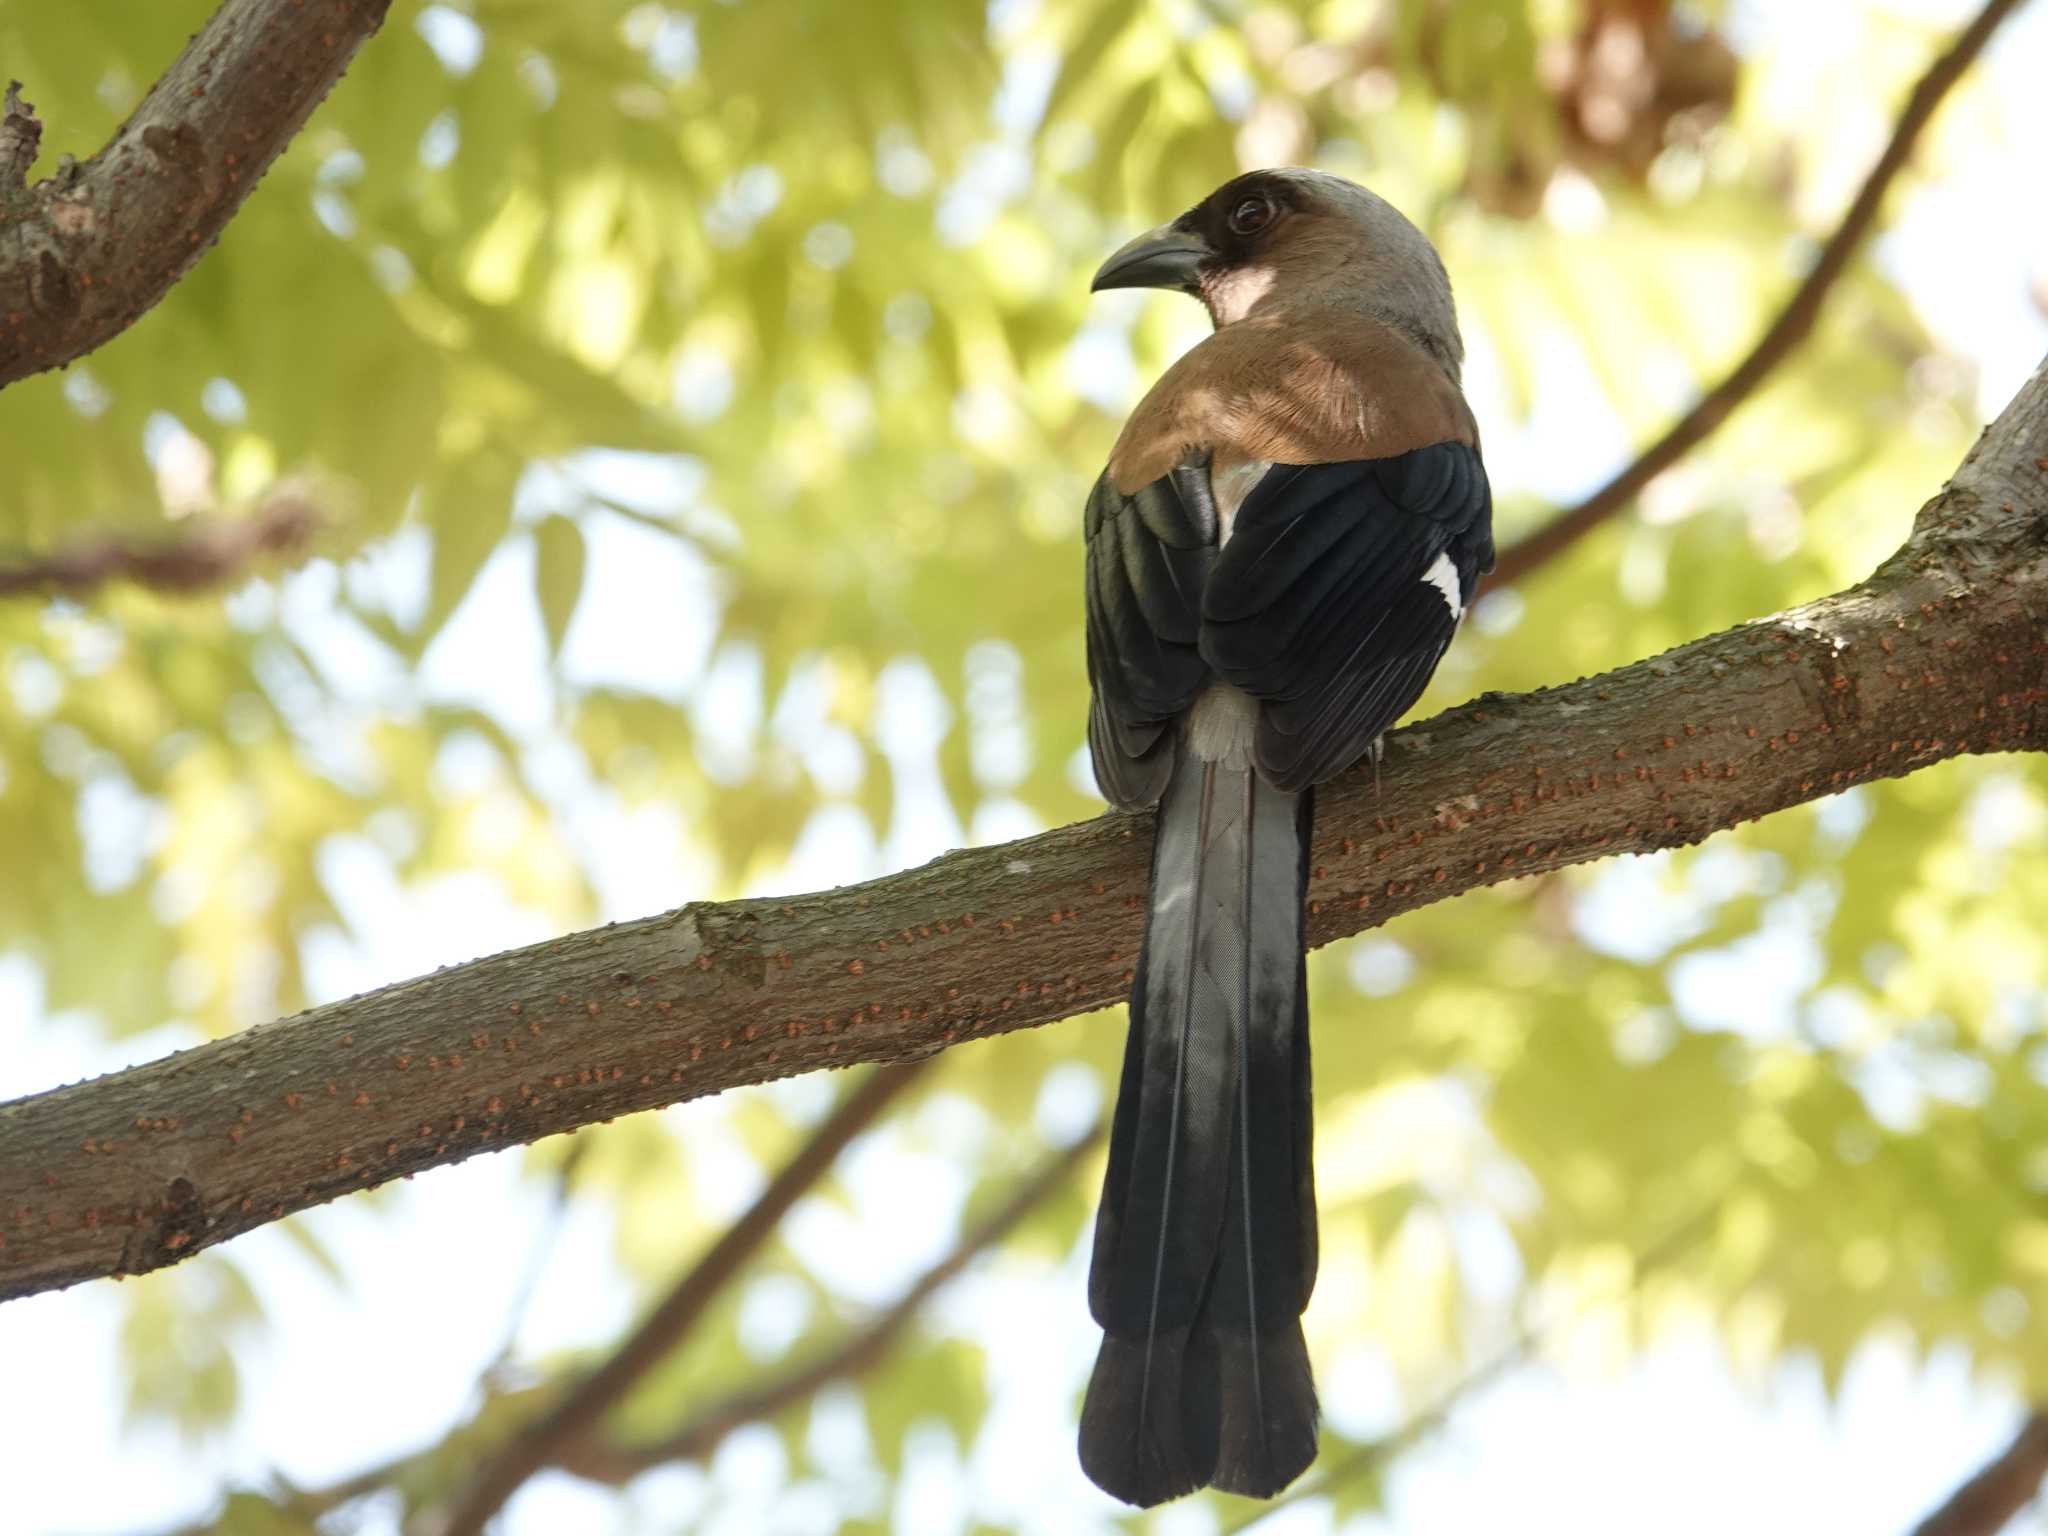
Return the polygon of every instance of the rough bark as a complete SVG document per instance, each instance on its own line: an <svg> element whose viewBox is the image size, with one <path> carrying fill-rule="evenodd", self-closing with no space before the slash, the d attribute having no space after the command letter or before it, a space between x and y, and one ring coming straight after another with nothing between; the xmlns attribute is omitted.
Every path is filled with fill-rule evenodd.
<svg viewBox="0 0 2048 1536"><path fill-rule="evenodd" d="M65 160L51 177L30 188L25 179L40 142L41 126L13 84L0 107L0 387L80 357L119 333L157 303L206 251L385 16L391 0L226 0L102 150L81 165Z"/></svg>
<svg viewBox="0 0 2048 1536"><path fill-rule="evenodd" d="M93 1278L151 1270L303 1207L487 1150L748 1083L854 1062L916 1059L957 1043L1100 1008L1124 995L1139 934L1150 821L1114 814L996 847L965 850L879 881L794 898L701 904L500 954L270 1024L108 1077L0 1105L0 1299ZM2048 369L2038 370L1919 518L1904 547L1859 586L1595 678L1519 696L1486 696L1392 735L1383 764L1320 790L1307 924L1321 944L1471 888L1626 852L1678 846L1788 806L1963 754L2038 749L2048 737Z"/></svg>

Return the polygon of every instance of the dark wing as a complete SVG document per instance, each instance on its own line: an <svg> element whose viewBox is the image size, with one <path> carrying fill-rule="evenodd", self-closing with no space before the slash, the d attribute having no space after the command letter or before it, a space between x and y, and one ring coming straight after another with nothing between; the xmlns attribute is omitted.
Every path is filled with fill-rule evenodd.
<svg viewBox="0 0 2048 1536"><path fill-rule="evenodd" d="M1298 791L1356 763L1420 696L1473 596L1479 575L1493 567L1490 488L1476 449L1447 441L1388 458L1309 466L1275 466L1245 500L1204 587L1200 651L1215 673L1263 701L1256 751L1257 767L1278 788Z"/></svg>
<svg viewBox="0 0 2048 1536"><path fill-rule="evenodd" d="M1158 801L1172 769L1175 720L1191 705L1210 675L1200 650L1203 589L1214 555L1215 508L1205 466L1186 466L1126 497L1103 476L1090 496L1085 517L1087 659L1092 695L1088 734L1095 775L1103 796L1120 809L1135 809Z"/></svg>

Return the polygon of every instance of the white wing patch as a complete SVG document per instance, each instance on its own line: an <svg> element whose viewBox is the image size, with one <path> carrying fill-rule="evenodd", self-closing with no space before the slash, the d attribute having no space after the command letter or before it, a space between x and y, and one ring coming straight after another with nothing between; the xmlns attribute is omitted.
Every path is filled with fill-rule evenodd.
<svg viewBox="0 0 2048 1536"><path fill-rule="evenodd" d="M1424 572L1423 580L1437 588L1448 606L1454 623L1462 619L1463 607L1458 573L1446 554L1439 553L1432 565Z"/></svg>

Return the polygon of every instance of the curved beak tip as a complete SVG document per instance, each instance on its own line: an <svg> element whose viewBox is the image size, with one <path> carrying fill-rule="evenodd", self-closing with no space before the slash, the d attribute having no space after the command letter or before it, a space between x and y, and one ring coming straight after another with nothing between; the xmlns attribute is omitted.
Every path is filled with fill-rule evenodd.
<svg viewBox="0 0 2048 1536"><path fill-rule="evenodd" d="M1192 291L1196 286L1201 265L1214 254L1201 239L1167 225L1138 236L1112 254L1098 269L1091 282L1091 293L1110 289L1148 287Z"/></svg>

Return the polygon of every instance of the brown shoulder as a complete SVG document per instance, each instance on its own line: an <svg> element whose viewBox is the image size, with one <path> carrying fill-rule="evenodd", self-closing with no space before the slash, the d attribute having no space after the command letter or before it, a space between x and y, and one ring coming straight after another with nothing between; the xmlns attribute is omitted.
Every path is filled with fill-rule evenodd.
<svg viewBox="0 0 2048 1536"><path fill-rule="evenodd" d="M1289 463L1320 463L1389 456L1447 440L1477 444L1476 425L1460 390L1439 362L1403 335L1368 317L1324 313L1311 319L1279 316L1228 325L1189 351L1164 374L1128 419L1109 460L1109 477L1118 490L1129 495L1187 460L1205 455Z"/></svg>

